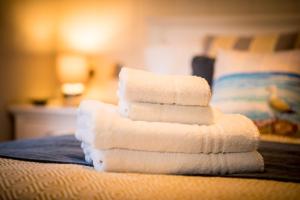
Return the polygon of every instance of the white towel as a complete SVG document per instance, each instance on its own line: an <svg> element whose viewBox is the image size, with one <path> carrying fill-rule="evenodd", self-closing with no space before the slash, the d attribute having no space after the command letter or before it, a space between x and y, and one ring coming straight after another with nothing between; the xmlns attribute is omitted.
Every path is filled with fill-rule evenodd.
<svg viewBox="0 0 300 200"><path fill-rule="evenodd" d="M251 120L241 115L222 115L214 125L189 125L176 123L156 122L134 121L120 116L117 111L117 107L110 105L101 103L97 101L87 100L81 103L78 110L78 121L76 133L76 137L80 140L93 146L100 149L111 149L115 148L162 152L202 153L237 152L244 152L256 150L259 140L259 133L256 127Z"/></svg>
<svg viewBox="0 0 300 200"><path fill-rule="evenodd" d="M220 114L221 113L209 106L208 107L198 106L186 106L178 105L149 103L135 102L127 102L123 100L119 101L118 109L121 116L129 118L133 120L145 121L158 122L172 122L188 124L192 124L209 125L214 123Z"/></svg>
<svg viewBox="0 0 300 200"><path fill-rule="evenodd" d="M85 156L85 161L88 163L92 164L92 160L91 155L93 150L92 146L84 142L82 142L81 145L81 147Z"/></svg>
<svg viewBox="0 0 300 200"><path fill-rule="evenodd" d="M158 174L206 174L210 175L239 173L250 172L256 172L263 171L264 167L264 162L262 156L256 151L244 153L210 154L195 154L173 153L163 153L115 149L111 150L95 150L94 148L91 155L95 169L100 171L123 172L153 173Z"/></svg>
<svg viewBox="0 0 300 200"><path fill-rule="evenodd" d="M173 75L160 75L145 71L127 68L122 68L119 77L119 85L118 94L119 98L127 101L134 102L142 102L159 103L172 104L185 105L189 105L208 106L211 96L210 88L206 80L200 77L193 76Z"/></svg>

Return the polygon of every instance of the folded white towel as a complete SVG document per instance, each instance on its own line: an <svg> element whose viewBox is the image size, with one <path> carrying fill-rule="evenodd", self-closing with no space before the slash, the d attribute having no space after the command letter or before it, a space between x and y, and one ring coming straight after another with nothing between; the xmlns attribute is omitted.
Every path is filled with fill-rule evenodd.
<svg viewBox="0 0 300 200"><path fill-rule="evenodd" d="M94 149L91 155L95 169L101 171L124 172L152 173L159 174L208 174L212 175L219 174L227 174L249 172L254 172L263 171L264 167L263 157L257 152L238 153L216 154L195 154L173 153L163 153L115 149L111 150L96 150Z"/></svg>
<svg viewBox="0 0 300 200"><path fill-rule="evenodd" d="M221 113L209 106L208 107L196 106L188 106L178 105L149 103L135 102L127 102L120 99L118 109L121 116L129 118L133 120L145 121L158 122L172 122L188 124L199 124L206 125L213 124Z"/></svg>
<svg viewBox="0 0 300 200"><path fill-rule="evenodd" d="M200 77L193 76L173 75L160 75L145 71L127 68L122 68L119 77L119 85L118 94L119 98L127 101L134 102L141 102L160 103L171 104L186 105L190 105L207 106L210 100L211 96L210 88L206 80Z"/></svg>
<svg viewBox="0 0 300 200"><path fill-rule="evenodd" d="M80 140L93 146L100 149L111 149L115 148L162 152L203 153L236 152L246 152L256 150L259 139L259 133L256 127L251 120L241 115L222 115L214 125L189 125L176 123L156 122L135 121L121 117L118 113L116 106L101 103L97 101L87 100L81 103L78 110L78 121L76 133L76 137Z"/></svg>

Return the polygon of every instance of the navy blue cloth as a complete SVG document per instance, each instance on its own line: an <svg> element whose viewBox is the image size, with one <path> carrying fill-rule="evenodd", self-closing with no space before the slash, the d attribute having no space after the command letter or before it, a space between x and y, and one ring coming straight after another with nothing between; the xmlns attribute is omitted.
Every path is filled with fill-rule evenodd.
<svg viewBox="0 0 300 200"><path fill-rule="evenodd" d="M215 59L207 57L208 56L202 55L200 56L195 56L192 60L192 75L197 76L199 76L205 78L210 86L212 87L213 83L214 66L215 60Z"/></svg>
<svg viewBox="0 0 300 200"><path fill-rule="evenodd" d="M53 163L59 163L89 165L89 164L85 162L83 152L80 146L80 142L75 139L74 135L66 135L62 136L55 136L35 139L21 140L16 140L16 141L0 143L0 156L2 157L13 158L23 160L42 162Z"/></svg>
<svg viewBox="0 0 300 200"><path fill-rule="evenodd" d="M0 143L0 157L31 161L39 162L72 164L89 165L84 159L84 155L80 146L80 142L75 139L74 135L67 135L65 136L48 137L39 139L21 140L17 141ZM266 179L282 181L300 182L300 145L292 144L286 144L262 141L259 146L258 150L263 156L265 164L265 171L261 173L254 173L236 174L224 175L227 177L250 178L261 179Z"/></svg>

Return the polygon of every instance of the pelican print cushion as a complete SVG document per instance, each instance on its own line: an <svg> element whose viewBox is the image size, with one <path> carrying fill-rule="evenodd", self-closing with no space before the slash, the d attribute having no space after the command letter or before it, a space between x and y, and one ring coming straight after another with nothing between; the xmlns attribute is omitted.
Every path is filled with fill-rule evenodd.
<svg viewBox="0 0 300 200"><path fill-rule="evenodd" d="M222 50L217 53L215 68L213 90L212 104L221 110L226 113L240 113L246 115L254 121L262 134L266 133L296 137L300 137L300 50L287 51L276 53L271 53L263 54L229 50L226 51Z"/></svg>

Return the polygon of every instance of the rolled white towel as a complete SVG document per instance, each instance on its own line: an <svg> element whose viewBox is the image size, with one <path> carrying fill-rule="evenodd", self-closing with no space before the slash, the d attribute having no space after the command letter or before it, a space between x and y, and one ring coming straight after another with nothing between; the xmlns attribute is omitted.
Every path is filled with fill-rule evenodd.
<svg viewBox="0 0 300 200"><path fill-rule="evenodd" d="M137 102L163 103L168 104L189 105L208 106L211 96L210 88L206 80L200 77L193 76L173 75L160 75L145 71L128 68L122 68L119 77L119 83L118 94L119 98L128 101Z"/></svg>
<svg viewBox="0 0 300 200"><path fill-rule="evenodd" d="M78 121L76 133L76 138L100 149L111 149L115 148L161 152L203 153L238 152L247 152L257 149L259 138L259 134L258 130L251 120L241 115L222 115L214 125L189 125L176 123L156 122L135 121L122 117L118 114L117 107L95 101L88 100L81 103L78 110Z"/></svg>
<svg viewBox="0 0 300 200"><path fill-rule="evenodd" d="M250 172L259 172L264 170L264 162L262 156L256 151L243 153L209 154L196 154L174 153L166 153L152 152L128 150L113 149L111 150L98 150L94 149L91 156L93 161L94 168L100 171L123 172L153 173L158 174L205 174L209 175L241 173Z"/></svg>
<svg viewBox="0 0 300 200"><path fill-rule="evenodd" d="M126 102L124 99L119 101L118 109L121 116L129 118L133 120L145 121L156 122L171 122L187 124L192 124L209 125L215 123L215 122L219 114L221 113L209 106L208 107L198 106L186 106L178 105L149 103L137 102Z"/></svg>

